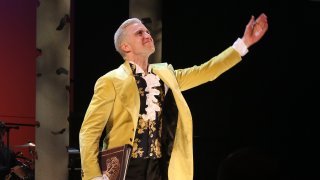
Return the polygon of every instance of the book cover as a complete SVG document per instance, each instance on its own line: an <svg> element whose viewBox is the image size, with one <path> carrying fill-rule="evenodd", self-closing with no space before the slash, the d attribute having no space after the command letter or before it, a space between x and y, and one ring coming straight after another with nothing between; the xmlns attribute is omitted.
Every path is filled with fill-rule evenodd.
<svg viewBox="0 0 320 180"><path fill-rule="evenodd" d="M99 152L99 163L101 170L103 174L106 174L109 179L110 180L125 180L126 172L128 166L131 153L132 149L132 145L126 144L125 145L105 150Z"/></svg>

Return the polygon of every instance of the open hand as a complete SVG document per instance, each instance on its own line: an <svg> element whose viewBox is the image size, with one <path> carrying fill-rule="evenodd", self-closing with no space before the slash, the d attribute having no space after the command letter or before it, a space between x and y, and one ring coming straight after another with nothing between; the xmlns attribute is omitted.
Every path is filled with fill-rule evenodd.
<svg viewBox="0 0 320 180"><path fill-rule="evenodd" d="M247 45L248 48L255 43L261 39L264 35L268 29L268 23L267 16L263 13L259 15L260 16L256 19L256 21L254 16L251 16L251 18L249 22L246 26L244 34L242 38L243 42Z"/></svg>

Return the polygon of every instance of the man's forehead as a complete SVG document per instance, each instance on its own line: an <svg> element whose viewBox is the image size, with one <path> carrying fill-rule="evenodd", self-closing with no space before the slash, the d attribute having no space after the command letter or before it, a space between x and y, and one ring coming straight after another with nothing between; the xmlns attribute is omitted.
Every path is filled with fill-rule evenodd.
<svg viewBox="0 0 320 180"><path fill-rule="evenodd" d="M130 24L129 27L128 25L126 29L128 30L137 31L142 30L146 30L147 29L143 24L139 23L132 23L134 24Z"/></svg>

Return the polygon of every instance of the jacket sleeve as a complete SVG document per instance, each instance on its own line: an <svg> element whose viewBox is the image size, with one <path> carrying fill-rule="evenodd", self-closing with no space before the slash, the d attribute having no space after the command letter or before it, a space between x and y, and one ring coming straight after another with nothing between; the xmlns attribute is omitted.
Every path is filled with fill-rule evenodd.
<svg viewBox="0 0 320 180"><path fill-rule="evenodd" d="M98 158L99 146L100 138L105 127L112 110L113 105L115 97L115 92L113 84L111 80L105 76L103 76L97 80L94 89L94 93L85 115L80 131L79 136L80 151L82 174L82 180L88 180L101 175L100 167L99 166L97 156Z"/></svg>
<svg viewBox="0 0 320 180"><path fill-rule="evenodd" d="M215 79L223 73L232 67L236 64L241 61L241 56L234 48L230 47L228 48L218 55L212 58L208 61L198 66L194 66L189 68L182 69L178 69L174 71L179 87L181 91L187 90L194 87L198 86L209 81L211 81Z"/></svg>

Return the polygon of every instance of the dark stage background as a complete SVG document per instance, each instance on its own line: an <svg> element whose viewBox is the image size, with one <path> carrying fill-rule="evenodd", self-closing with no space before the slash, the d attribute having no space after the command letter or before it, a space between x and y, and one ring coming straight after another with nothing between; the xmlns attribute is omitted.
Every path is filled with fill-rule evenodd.
<svg viewBox="0 0 320 180"><path fill-rule="evenodd" d="M193 115L194 137L195 180L211 179L216 180L221 180L227 168L233 163L234 173L241 167L241 172L256 173L263 169L276 174L279 179L319 179L318 170L319 151L317 151L319 132L315 130L318 119L318 93L316 89L318 71L316 71L317 55L319 47L320 2L310 1L302 1L295 3L288 0L284 1L270 1L266 0L256 1L184 1L180 0L174 1L164 0L162 4L162 61L171 63L176 69L200 64L222 51L233 43L237 38L242 36L245 26L252 15L258 16L262 12L266 12L269 22L269 30L262 40L250 48L248 53L239 64L222 75L216 80L187 91L183 92ZM74 39L72 66L73 99L70 117L70 146L78 148L78 133L87 107L90 101L96 79L108 71L119 66L123 61L116 52L113 45L113 34L122 21L129 17L128 1L104 1L103 5L96 2L76 1L74 5Z"/></svg>

